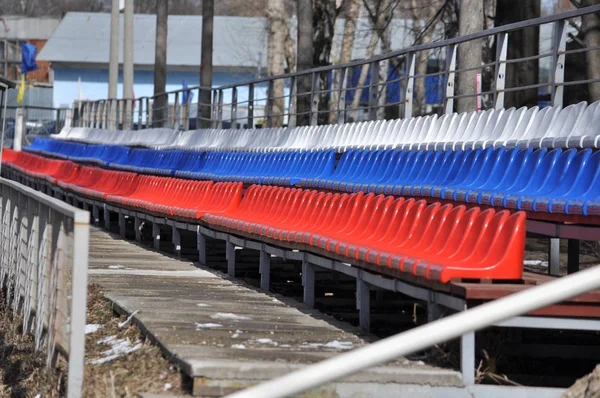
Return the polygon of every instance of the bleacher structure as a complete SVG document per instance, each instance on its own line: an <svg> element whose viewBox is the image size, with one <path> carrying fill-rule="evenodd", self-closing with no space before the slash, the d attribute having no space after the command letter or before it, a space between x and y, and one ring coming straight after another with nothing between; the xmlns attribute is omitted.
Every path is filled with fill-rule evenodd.
<svg viewBox="0 0 600 398"><path fill-rule="evenodd" d="M56 197L92 210L93 219L99 222L102 209L105 226L110 227L110 213L118 213L121 235L126 236L126 217L134 219L136 238L140 237L141 222L152 222L155 248L160 242L160 224L172 228L174 251L181 251L180 230L197 232L200 263L206 263L205 237L225 240L229 275L235 276L235 248L240 247L260 250L261 288L269 289L271 255L301 261L305 304L314 305L315 266L340 272L357 279L357 303L362 328L369 329L369 292L372 288L396 291L428 303L430 321L439 317L441 306L457 311L545 282L554 277L523 271L526 232L571 239L600 239L600 152L596 151L600 134L600 102L560 107L497 110L338 125L250 130L210 130L180 131L165 129L112 131L89 128L66 128L55 138L38 138L23 153L5 150L3 174ZM547 308L513 320L499 326L600 330L600 292L591 292L563 304ZM462 338L462 365L466 380L472 382L474 369L474 333Z"/></svg>

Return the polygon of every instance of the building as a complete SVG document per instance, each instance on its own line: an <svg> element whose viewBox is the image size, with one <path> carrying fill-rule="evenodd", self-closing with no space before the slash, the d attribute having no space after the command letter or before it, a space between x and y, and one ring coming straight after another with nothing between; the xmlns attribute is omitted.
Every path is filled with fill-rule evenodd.
<svg viewBox="0 0 600 398"><path fill-rule="evenodd" d="M54 73L54 107L70 106L75 99L97 100L107 98L110 26L110 13L85 13L74 12L67 13L37 58L51 62ZM267 73L267 18L234 17L218 16L214 18L213 81L214 87L251 80ZM199 84L202 20L201 16L173 16L168 17L167 61L168 67L166 91L181 89L184 81L191 87ZM136 98L153 95L153 73L155 50L155 15L134 15L134 93ZM363 58L371 31L367 19L358 22L358 30L353 53L354 58ZM406 25L409 21L393 20L392 38L393 48L399 48L411 44ZM123 18L121 14L119 62L122 62ZM266 87L256 87L256 98L264 98ZM336 32L343 30L344 20L338 18ZM291 19L292 36L295 37L296 21ZM122 97L122 75L119 79L118 95ZM237 100L243 102L247 93L240 91ZM341 42L341 35L337 34L335 42ZM225 97L224 102L231 101Z"/></svg>
<svg viewBox="0 0 600 398"><path fill-rule="evenodd" d="M0 75L12 80L18 80L20 74L21 52L21 42L27 42L36 46L39 52L44 46L46 42L60 23L60 19L47 17L48 18L31 18L19 16L4 16L0 18ZM27 73L27 78L28 82L49 83L52 79L50 67L48 62L40 61L38 64L38 70Z"/></svg>

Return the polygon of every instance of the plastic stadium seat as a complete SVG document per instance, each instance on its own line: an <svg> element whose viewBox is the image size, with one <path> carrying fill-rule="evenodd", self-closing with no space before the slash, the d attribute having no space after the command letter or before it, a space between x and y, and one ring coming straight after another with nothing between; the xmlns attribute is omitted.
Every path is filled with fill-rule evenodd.
<svg viewBox="0 0 600 398"><path fill-rule="evenodd" d="M247 191L239 206L223 214L206 214L205 221L210 225L257 236L288 242L324 249L336 255L367 262L443 282L447 282L454 278L495 279L521 279L525 236L525 213L519 212L511 215L508 211L481 210L477 208L468 210L463 206L441 205L437 203L428 205L423 201L371 194L357 193L352 194L330 193L280 187L252 186Z"/></svg>

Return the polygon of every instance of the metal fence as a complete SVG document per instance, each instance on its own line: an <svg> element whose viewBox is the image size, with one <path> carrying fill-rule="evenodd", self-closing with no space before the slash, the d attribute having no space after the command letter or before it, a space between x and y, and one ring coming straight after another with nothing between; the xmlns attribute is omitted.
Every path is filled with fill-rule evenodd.
<svg viewBox="0 0 600 398"><path fill-rule="evenodd" d="M600 84L600 79L588 76L585 70L587 52L600 52L600 46L589 47L578 37L574 26L581 26L581 16L600 12L600 4L560 14L510 24L451 39L404 48L368 59L300 71L216 88L194 87L136 99L111 99L76 103L75 126L111 129L139 129L151 127L168 127L176 129L217 128L244 128L327 124L379 119L406 118L427 113L453 113L461 101L470 100L469 110L503 108L527 105L565 105L589 99L588 91L591 86ZM536 54L515 58L510 50L511 42L533 29L543 33L548 40L541 40ZM460 49L475 42L488 50L481 65L464 69L457 61ZM521 68L534 68L535 82L520 84ZM430 103L425 107L425 89L436 90ZM212 101L204 103L198 101L208 90Z"/></svg>
<svg viewBox="0 0 600 398"><path fill-rule="evenodd" d="M2 218L0 242L0 280L4 288L6 304L23 316L23 333L34 333L36 349L46 349L48 366L55 366L59 352L68 357L68 379L67 392L69 397L81 397L84 367L89 231L89 213L71 206L13 181L0 178L1 199L0 212Z"/></svg>
<svg viewBox="0 0 600 398"><path fill-rule="evenodd" d="M26 105L20 106L8 105L5 116L5 141L4 143L6 147L12 147L15 134L15 129L22 125L24 130L21 135L25 144L30 144L35 136L46 136L59 133L65 125L71 123L73 110L69 108L58 108ZM22 124L17 123L17 118L23 116ZM2 120L0 115L0 125L2 125Z"/></svg>

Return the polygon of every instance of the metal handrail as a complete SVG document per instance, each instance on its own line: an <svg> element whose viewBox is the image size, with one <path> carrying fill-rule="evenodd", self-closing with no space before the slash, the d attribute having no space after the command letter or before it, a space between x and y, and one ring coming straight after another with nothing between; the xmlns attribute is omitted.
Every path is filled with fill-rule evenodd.
<svg viewBox="0 0 600 398"><path fill-rule="evenodd" d="M453 113L455 100L462 98L486 98L486 108L504 108L504 94L520 90L547 87L552 100L552 105L563 106L563 92L566 85L595 83L596 79L582 79L568 83L564 83L565 56L576 52L566 50L567 20L600 11L600 4L562 13L509 24L450 39L415 45L375 56L369 59L360 59L341 64L330 65L274 76L261 77L251 80L214 87L195 86L134 99L113 99L82 102L83 121L78 126L85 127L120 129L167 126L177 129L187 129L194 111L198 110L195 118L197 123L209 121L208 128L222 128L224 122L230 122L233 128L237 128L237 120L247 120L248 129L253 126L257 118L265 118L266 127L271 127L275 118L288 117L287 125L293 128L297 123L295 116L306 115L304 123L314 124L326 122L317 115L329 112L329 122L343 123L351 119L375 119L382 116L378 112L383 106L395 108L396 117L410 118L413 114L414 80L432 76L443 76L440 94L440 103L446 113ZM550 51L535 55L507 60L508 33L542 24L553 24L554 32ZM506 66L518 62L526 62L550 57L550 80L520 87L506 87ZM466 65L462 67L456 63L458 48L462 43L493 37L498 47L493 61L481 66ZM467 72L493 68L490 85L480 90L475 89L475 83L467 92L455 93L456 80ZM447 63L439 71L422 74L415 71L415 54L435 50L436 54L447 53L437 60ZM351 87L347 81L352 69L369 65L372 76L371 82ZM358 114L363 106L348 103L344 97L349 93L356 95L358 90L369 90L368 106L363 114ZM393 63L399 76L394 80L377 78L377 71L383 61ZM151 100L166 96L165 106L156 114L159 119L153 120ZM180 95L198 93L197 103L181 102ZM200 102L200 91L210 90L212 100L206 104ZM238 117L237 108L242 103L247 104L248 112L247 117ZM285 81L284 95L275 91L274 81ZM397 84L393 89L397 100L386 102L391 83ZM323 93L332 95L328 111L322 103ZM139 105L137 111L124 112L132 101ZM266 90L266 98L257 98L254 90ZM210 116L202 116L199 111L210 109ZM336 74L328 77L322 74L336 70ZM224 102L231 103L231 109L224 110ZM262 111L256 106L267 103ZM237 97L243 91L247 99ZM301 110L295 102L304 104ZM308 94L297 93L307 89ZM274 109L277 100L280 104ZM174 98L176 102L168 104ZM401 56L402 66L398 60ZM111 109L107 111L107 103ZM373 94L376 87L378 92Z"/></svg>
<svg viewBox="0 0 600 398"><path fill-rule="evenodd" d="M46 361L48 367L54 366L58 353L64 353L68 358L67 397L72 398L81 397L84 373L88 259L89 247L89 212L78 209L26 186L0 177L0 283L7 288L6 304L23 315L23 331L35 334L36 349L45 348L47 354ZM3 174L10 173L10 169L4 168Z"/></svg>
<svg viewBox="0 0 600 398"><path fill-rule="evenodd" d="M591 268L508 296L477 307L407 331L355 350L309 366L281 377L230 395L231 398L283 398L309 390L369 368L421 350L459 337L467 333L473 332L559 302L595 289L600 288L600 264Z"/></svg>

